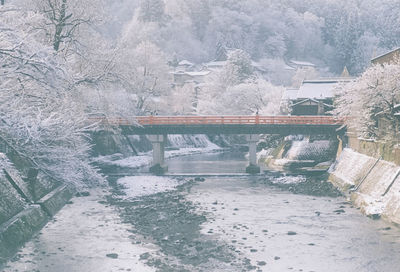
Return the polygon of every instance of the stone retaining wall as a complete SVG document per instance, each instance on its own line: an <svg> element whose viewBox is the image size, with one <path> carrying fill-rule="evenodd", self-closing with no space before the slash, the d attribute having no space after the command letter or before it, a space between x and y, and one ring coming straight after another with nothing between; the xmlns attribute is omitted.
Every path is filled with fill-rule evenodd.
<svg viewBox="0 0 400 272"><path fill-rule="evenodd" d="M361 208L361 211L367 215L376 218L381 217L393 223L400 224L400 166L392 162L385 161L385 160L359 153L349 148L345 148L335 163L330 170L330 181L343 191L348 193L349 197L356 206Z"/></svg>
<svg viewBox="0 0 400 272"><path fill-rule="evenodd" d="M360 153L373 157L377 158L382 157L385 161L389 161L394 163L400 166L400 148L397 143L393 142L385 142L362 139L359 139L355 137L348 137L348 147Z"/></svg>
<svg viewBox="0 0 400 272"><path fill-rule="evenodd" d="M0 167L0 268L2 263L15 254L19 248L44 226L53 215L60 210L73 195L73 190L46 176L41 173L33 180L29 180L25 178L23 172L16 168L9 160L8 163ZM0 158L3 162L8 160L4 154L0 152Z"/></svg>

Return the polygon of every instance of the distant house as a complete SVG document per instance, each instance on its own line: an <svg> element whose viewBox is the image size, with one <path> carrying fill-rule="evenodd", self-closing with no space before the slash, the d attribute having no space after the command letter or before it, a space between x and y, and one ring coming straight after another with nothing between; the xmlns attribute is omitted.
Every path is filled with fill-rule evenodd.
<svg viewBox="0 0 400 272"><path fill-rule="evenodd" d="M307 80L303 82L299 89L287 89L284 97L290 101L291 107L291 115L327 115L333 108L334 91L338 84L348 82L353 79L349 77L340 77L338 78L330 78L314 80Z"/></svg>
<svg viewBox="0 0 400 272"><path fill-rule="evenodd" d="M223 69L223 68L227 63L227 61L213 61L203 64L204 68L205 68L211 71L219 71Z"/></svg>
<svg viewBox="0 0 400 272"><path fill-rule="evenodd" d="M305 68L316 68L316 65L310 62L304 61L295 60L291 60L290 59L288 67L293 67L294 69Z"/></svg>
<svg viewBox="0 0 400 272"><path fill-rule="evenodd" d="M182 86L186 84L187 83L191 83L200 84L205 82L205 79L211 72L207 70L204 70L200 71L181 71L171 72L171 73L174 77L174 81L175 85Z"/></svg>
<svg viewBox="0 0 400 272"><path fill-rule="evenodd" d="M400 48L396 48L396 49L376 57L371 60L371 63L375 65L380 64L389 64L394 62L400 60Z"/></svg>
<svg viewBox="0 0 400 272"><path fill-rule="evenodd" d="M177 70L185 71L194 67L195 65L195 64L187 60L183 60L178 63Z"/></svg>

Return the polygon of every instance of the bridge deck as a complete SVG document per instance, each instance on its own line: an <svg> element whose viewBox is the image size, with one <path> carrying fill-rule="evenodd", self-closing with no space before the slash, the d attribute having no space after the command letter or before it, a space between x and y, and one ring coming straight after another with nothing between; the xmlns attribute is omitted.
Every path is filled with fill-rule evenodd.
<svg viewBox="0 0 400 272"><path fill-rule="evenodd" d="M338 119L332 116L260 116L255 116L144 116L128 118L113 118L109 119L101 118L91 118L91 120L99 122L105 125L120 126L127 134L253 134L282 134L286 135L293 134L337 134L336 130L344 124L343 120Z"/></svg>

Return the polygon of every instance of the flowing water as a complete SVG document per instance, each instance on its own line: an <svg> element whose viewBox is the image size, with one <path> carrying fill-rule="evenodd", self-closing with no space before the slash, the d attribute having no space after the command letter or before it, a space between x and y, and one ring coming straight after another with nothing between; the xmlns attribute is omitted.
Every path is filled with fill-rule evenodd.
<svg viewBox="0 0 400 272"><path fill-rule="evenodd" d="M123 200L113 199L114 204L121 207L121 216L133 226L133 231L151 241L159 247L159 253L142 256L146 263L161 271L400 271L400 230L382 221L375 221L364 216L355 208L332 186L326 182L326 177L289 176L275 173L267 173L256 176L241 175L248 163L243 153L215 153L177 158L168 161L170 177L164 179L167 184L175 177L178 181L174 183L175 189L148 195L137 198L122 197ZM126 188L141 178L137 177L123 183ZM127 189L117 189L123 196ZM196 174L191 179L189 174Z"/></svg>
<svg viewBox="0 0 400 272"><path fill-rule="evenodd" d="M7 271L200 271L316 271L320 272L341 271L400 271L400 229L382 221L365 217L322 177L292 176L268 172L254 176L243 175L247 162L243 153L214 153L175 158L168 161L170 175L163 177L151 177L142 169L125 177L113 176L110 180L113 190L104 203L92 195L92 200L76 199L68 206L19 254L19 258L7 266ZM73 222L73 228L68 229L68 222ZM78 222L76 216L83 216Z"/></svg>

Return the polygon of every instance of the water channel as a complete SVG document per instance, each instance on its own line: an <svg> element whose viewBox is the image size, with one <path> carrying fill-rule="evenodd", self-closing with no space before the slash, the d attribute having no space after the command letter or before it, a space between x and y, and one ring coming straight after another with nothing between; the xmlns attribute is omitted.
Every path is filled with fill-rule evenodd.
<svg viewBox="0 0 400 272"><path fill-rule="evenodd" d="M86 199L73 200L75 206L86 207L91 210L76 213L72 207L67 207L20 254L20 259L8 265L7 271L174 271L315 271L322 272L341 271L400 271L400 229L380 220L373 220L364 216L321 177L293 176L270 172L255 176L243 175L247 161L243 153L228 152L197 155L173 158L168 161L170 175L163 177L153 177L146 174L146 169L135 170L125 177L114 175L110 178L113 190L104 203L95 199L90 203ZM72 229L61 229L79 213L90 215L93 226L88 231L78 220ZM72 230L84 241L79 245L73 244ZM122 226L115 223L114 216L103 212L117 212ZM110 224L115 231L101 231L102 226ZM118 235L123 225L131 235ZM133 253L130 245L137 245L138 251ZM85 253L92 251L94 256L86 257ZM98 237L90 240L92 233ZM102 211L100 205L108 208Z"/></svg>

